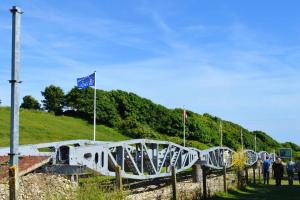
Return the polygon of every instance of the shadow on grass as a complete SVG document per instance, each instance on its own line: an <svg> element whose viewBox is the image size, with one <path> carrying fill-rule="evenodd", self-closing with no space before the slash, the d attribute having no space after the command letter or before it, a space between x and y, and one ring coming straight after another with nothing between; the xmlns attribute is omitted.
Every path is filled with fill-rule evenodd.
<svg viewBox="0 0 300 200"><path fill-rule="evenodd" d="M235 189L229 190L227 194L223 193L219 193L215 196L209 199L214 200L223 200L227 199L228 200L232 199L249 200L299 200L300 198L300 185L295 185L291 186L287 185L280 186L268 185L250 185L242 189Z"/></svg>

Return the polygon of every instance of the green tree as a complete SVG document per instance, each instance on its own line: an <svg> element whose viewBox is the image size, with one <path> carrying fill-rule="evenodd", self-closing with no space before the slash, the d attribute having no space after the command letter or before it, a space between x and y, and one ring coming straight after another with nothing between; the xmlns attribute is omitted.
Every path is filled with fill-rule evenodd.
<svg viewBox="0 0 300 200"><path fill-rule="evenodd" d="M39 110L41 109L41 105L40 104L36 99L29 95L27 95L23 97L23 102L20 107L22 108L29 109Z"/></svg>
<svg viewBox="0 0 300 200"><path fill-rule="evenodd" d="M66 96L66 105L69 109L68 112L72 111L77 117L81 117L91 121L93 120L94 92L93 88L80 89L75 86ZM118 112L117 108L116 108L114 100L109 92L107 92L98 89L96 94L96 120L101 123L107 125L111 127L118 127L121 119Z"/></svg>
<svg viewBox="0 0 300 200"><path fill-rule="evenodd" d="M44 97L44 100L42 100L43 105L44 109L48 111L49 112L53 112L56 114L61 114L64 106L64 98L65 98L63 90L59 87L53 85L49 85L51 86L46 87L44 91L41 92Z"/></svg>
<svg viewBox="0 0 300 200"><path fill-rule="evenodd" d="M153 103L151 100L143 98L133 93L119 90L106 91L97 89L97 122L119 129L121 132L134 138L159 138L158 135L183 138L183 110L179 108L173 109L169 109L161 105ZM242 128L243 134L244 148L254 149L254 136L257 136L257 151L263 150L272 151L282 145L262 131L250 131L237 124L228 121L222 120L223 141L223 145L235 149L241 148L241 142L240 133ZM192 141L199 141L208 146L215 146L220 144L220 118L206 113L202 115L188 110L187 111L188 118L186 122L186 139ZM93 88L79 89L75 87L66 95L66 105L69 109L63 113L78 117L84 118L92 122L93 118L93 106L94 92Z"/></svg>

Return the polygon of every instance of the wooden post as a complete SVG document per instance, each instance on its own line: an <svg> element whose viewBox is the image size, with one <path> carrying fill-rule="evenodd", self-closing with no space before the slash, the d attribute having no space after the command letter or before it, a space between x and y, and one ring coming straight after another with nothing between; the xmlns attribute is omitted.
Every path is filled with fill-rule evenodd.
<svg viewBox="0 0 300 200"><path fill-rule="evenodd" d="M226 166L224 166L223 169L223 178L224 192L227 193L227 183L226 178L227 180L226 173Z"/></svg>
<svg viewBox="0 0 300 200"><path fill-rule="evenodd" d="M118 165L115 166L116 181L116 188L119 190L123 190L123 187L121 173L121 167Z"/></svg>
<svg viewBox="0 0 300 200"><path fill-rule="evenodd" d="M199 164L194 164L192 167L192 178L194 183L200 183L201 181L201 165Z"/></svg>
<svg viewBox="0 0 300 200"><path fill-rule="evenodd" d="M17 166L13 166L9 168L9 189L10 187L9 193L10 191L9 196L10 200L17 200L18 198L18 170Z"/></svg>
<svg viewBox="0 0 300 200"><path fill-rule="evenodd" d="M241 184L242 186L241 181L241 169L238 169L237 172L237 188L241 188Z"/></svg>
<svg viewBox="0 0 300 200"><path fill-rule="evenodd" d="M246 168L245 166L245 181L246 185L249 183L248 170L247 166Z"/></svg>
<svg viewBox="0 0 300 200"><path fill-rule="evenodd" d="M171 177L172 182L172 186L173 200L176 200L177 198L177 194L176 179L176 166L173 166L172 164L171 168L172 174L172 179Z"/></svg>
<svg viewBox="0 0 300 200"><path fill-rule="evenodd" d="M253 169L253 183L256 184L256 168L254 164Z"/></svg>
<svg viewBox="0 0 300 200"><path fill-rule="evenodd" d="M259 179L259 183L261 183L261 167L259 162L258 169L259 170L258 173Z"/></svg>
<svg viewBox="0 0 300 200"><path fill-rule="evenodd" d="M203 198L206 199L207 199L207 169L204 165L202 168L203 183Z"/></svg>

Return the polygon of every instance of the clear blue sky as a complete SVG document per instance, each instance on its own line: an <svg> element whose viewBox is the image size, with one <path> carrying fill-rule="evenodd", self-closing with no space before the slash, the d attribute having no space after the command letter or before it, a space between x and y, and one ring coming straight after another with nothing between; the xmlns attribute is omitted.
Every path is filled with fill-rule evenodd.
<svg viewBox="0 0 300 200"><path fill-rule="evenodd" d="M240 124L249 129L265 131L279 141L291 141L300 144L300 125L299 121L300 107L300 1L251 0L246 1L236 0L184 0L180 1L172 0L137 0L133 1L119 0L95 1L83 0L50 0L46 1L36 0L27 1L21 0L2 0L0 6L0 97L5 105L9 105L10 97L10 84L6 81L10 79L11 19L9 8L15 4L23 8L21 36L22 43L21 50L21 97L29 94L41 100L40 91L50 84L61 86L66 92L74 86L77 78L87 75L97 70L97 87L105 90L118 89L134 92L155 102L172 108L185 106L189 109L199 113L206 112Z"/></svg>

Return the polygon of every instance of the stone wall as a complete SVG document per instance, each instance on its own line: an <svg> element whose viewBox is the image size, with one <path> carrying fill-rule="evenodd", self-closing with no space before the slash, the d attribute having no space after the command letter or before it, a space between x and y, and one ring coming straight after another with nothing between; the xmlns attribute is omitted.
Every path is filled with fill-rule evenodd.
<svg viewBox="0 0 300 200"><path fill-rule="evenodd" d="M20 178L19 195L20 193L19 200L54 200L59 199L62 197L65 199L72 199L74 192L77 188L71 182L71 181L59 175L55 175L35 173L32 173L27 175ZM9 199L9 189L8 185L7 180L2 180L0 184L0 200L5 200Z"/></svg>

